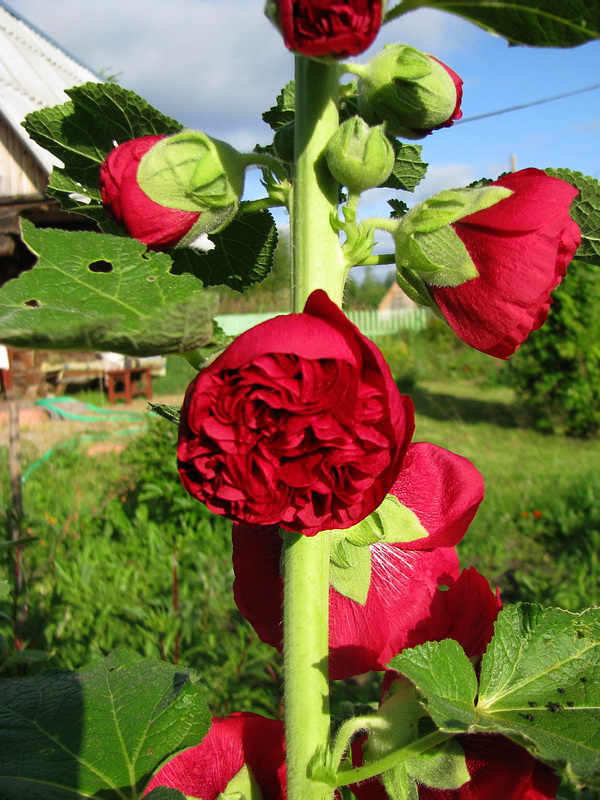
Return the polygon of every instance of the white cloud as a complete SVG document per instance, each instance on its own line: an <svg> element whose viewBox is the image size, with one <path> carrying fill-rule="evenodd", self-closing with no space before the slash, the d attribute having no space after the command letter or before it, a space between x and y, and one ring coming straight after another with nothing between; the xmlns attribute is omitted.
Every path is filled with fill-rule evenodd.
<svg viewBox="0 0 600 800"><path fill-rule="evenodd" d="M14 9L92 69L120 75L119 83L141 94L161 110L191 127L198 127L241 148L252 148L257 141L267 142L269 134L260 114L274 103L276 93L293 77L293 57L284 47L278 33L264 16L262 0L172 0L168 3L133 0L11 0ZM386 43L401 40L442 57L464 46L474 28L450 15L430 10L418 10L384 27L370 55Z"/></svg>

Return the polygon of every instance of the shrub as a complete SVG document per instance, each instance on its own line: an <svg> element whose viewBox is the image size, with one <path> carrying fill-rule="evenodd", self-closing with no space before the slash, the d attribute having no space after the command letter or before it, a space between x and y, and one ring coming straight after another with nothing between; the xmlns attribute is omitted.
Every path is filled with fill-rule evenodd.
<svg viewBox="0 0 600 800"><path fill-rule="evenodd" d="M548 319L542 328L531 335L514 357L511 373L512 383L518 391L523 409L534 426L546 432L562 432L574 436L592 436L600 431L600 319L597 312L600 301L600 266L573 261L563 282L556 290Z"/></svg>

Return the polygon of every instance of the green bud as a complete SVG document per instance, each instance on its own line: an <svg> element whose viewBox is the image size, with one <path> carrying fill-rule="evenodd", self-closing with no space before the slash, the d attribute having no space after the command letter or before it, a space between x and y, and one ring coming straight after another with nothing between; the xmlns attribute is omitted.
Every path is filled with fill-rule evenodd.
<svg viewBox="0 0 600 800"><path fill-rule="evenodd" d="M352 69L360 78L358 100L359 113L370 123L386 122L388 134L411 139L421 138L434 129L452 124L453 119L459 118L458 106L462 92L462 81L444 65L432 57L404 44L389 44L365 65L352 65Z"/></svg>
<svg viewBox="0 0 600 800"><path fill-rule="evenodd" d="M358 194L368 189L380 186L390 174L394 165L395 157L393 148L385 133L384 126L371 127L360 117L356 116L347 120L340 126L327 145L325 153L328 166L333 176L352 193Z"/></svg>
<svg viewBox="0 0 600 800"><path fill-rule="evenodd" d="M220 230L235 216L243 190L247 159L228 144L210 137L202 132L187 130L161 140L142 157L137 172L137 180L140 187L149 198L163 206L181 210L201 212L201 217L194 229L195 235Z"/></svg>
<svg viewBox="0 0 600 800"><path fill-rule="evenodd" d="M292 163L294 159L294 144L295 124L293 120L278 129L274 135L273 144L275 155L282 161L286 163Z"/></svg>

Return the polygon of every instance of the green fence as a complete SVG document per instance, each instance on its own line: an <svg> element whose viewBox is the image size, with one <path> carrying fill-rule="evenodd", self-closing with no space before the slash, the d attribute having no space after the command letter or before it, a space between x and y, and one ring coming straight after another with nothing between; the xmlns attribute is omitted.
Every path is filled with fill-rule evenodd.
<svg viewBox="0 0 600 800"><path fill-rule="evenodd" d="M421 330L426 326L430 313L427 308L417 307L419 308L390 311L371 310L346 312L348 317L359 329L363 334L371 338L395 333L401 330ZM277 316L281 312L268 312L266 313L227 314L216 316L217 322L227 334L236 336L260 323Z"/></svg>

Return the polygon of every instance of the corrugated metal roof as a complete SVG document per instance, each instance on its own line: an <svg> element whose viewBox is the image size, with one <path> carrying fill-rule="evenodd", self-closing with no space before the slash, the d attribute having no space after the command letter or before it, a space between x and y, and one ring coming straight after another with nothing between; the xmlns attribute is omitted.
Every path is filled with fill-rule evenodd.
<svg viewBox="0 0 600 800"><path fill-rule="evenodd" d="M44 107L64 103L69 99L63 89L90 81L100 82L100 77L77 61L6 5L0 1L0 111L29 150L33 153L48 174L53 166L61 164L56 158L33 142L20 124L26 114Z"/></svg>

